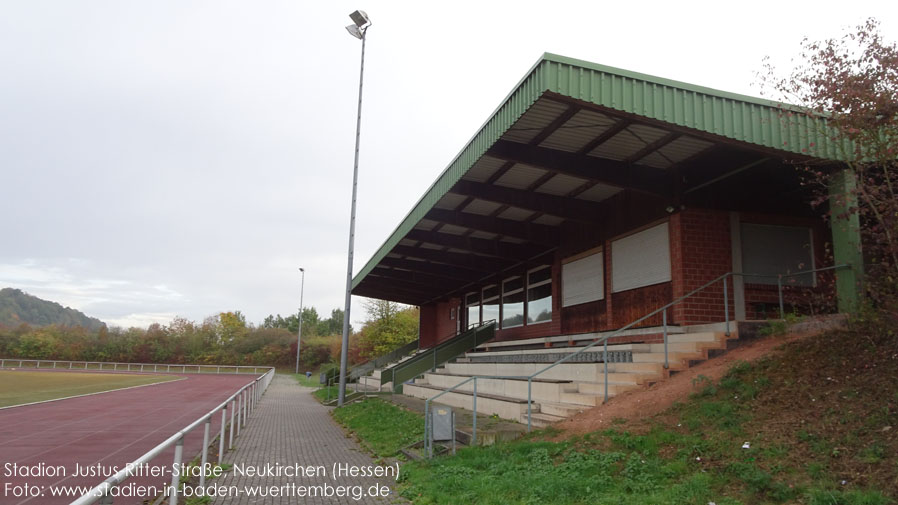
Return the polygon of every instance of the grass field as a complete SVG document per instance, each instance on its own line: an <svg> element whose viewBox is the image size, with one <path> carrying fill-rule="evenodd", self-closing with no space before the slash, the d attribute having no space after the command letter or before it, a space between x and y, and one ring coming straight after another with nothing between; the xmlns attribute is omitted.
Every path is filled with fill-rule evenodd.
<svg viewBox="0 0 898 505"><path fill-rule="evenodd" d="M174 380L180 378L175 376L69 372L49 372L0 370L0 407L5 407L111 390Z"/></svg>

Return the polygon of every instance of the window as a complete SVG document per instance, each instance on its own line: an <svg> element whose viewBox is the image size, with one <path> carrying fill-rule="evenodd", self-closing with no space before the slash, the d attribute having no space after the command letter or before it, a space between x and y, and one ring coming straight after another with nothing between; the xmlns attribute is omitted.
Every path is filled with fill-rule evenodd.
<svg viewBox="0 0 898 505"><path fill-rule="evenodd" d="M467 319L466 320L468 329L469 328L476 326L480 324L480 292L474 292L472 293L468 293L465 298L465 303Z"/></svg>
<svg viewBox="0 0 898 505"><path fill-rule="evenodd" d="M604 299L604 258L603 251L574 260L563 263L562 268L562 305L566 307Z"/></svg>
<svg viewBox="0 0 898 505"><path fill-rule="evenodd" d="M747 274L768 274L770 277L745 277L746 283L777 285L777 274L792 273L812 269L814 265L812 232L810 228L804 227L765 225L741 223L741 235L743 272ZM785 278L783 283L805 286L815 286L815 275L809 274Z"/></svg>
<svg viewBox="0 0 898 505"><path fill-rule="evenodd" d="M508 328L524 325L524 303L525 299L524 286L524 279L520 276L515 276L503 281L502 286L502 328Z"/></svg>
<svg viewBox="0 0 898 505"><path fill-rule="evenodd" d="M612 242L611 246L612 264L612 292L617 292L671 281L670 246L667 222L661 224Z"/></svg>
<svg viewBox="0 0 898 505"><path fill-rule="evenodd" d="M482 322L494 321L499 322L499 288L495 285L486 287L482 291Z"/></svg>
<svg viewBox="0 0 898 505"><path fill-rule="evenodd" d="M550 321L552 317L552 271L550 266L543 266L529 271L527 283L527 324L531 324Z"/></svg>

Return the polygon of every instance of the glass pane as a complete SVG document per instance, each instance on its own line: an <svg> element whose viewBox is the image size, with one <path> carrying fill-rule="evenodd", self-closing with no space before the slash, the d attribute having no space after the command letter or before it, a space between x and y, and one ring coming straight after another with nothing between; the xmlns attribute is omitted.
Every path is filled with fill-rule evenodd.
<svg viewBox="0 0 898 505"><path fill-rule="evenodd" d="M479 305L480 297L480 293L469 293L466 297L466 305L469 306L475 305Z"/></svg>
<svg viewBox="0 0 898 505"><path fill-rule="evenodd" d="M467 324L469 328L479 325L480 321L480 309L479 304L474 306L468 306L467 311Z"/></svg>
<svg viewBox="0 0 898 505"><path fill-rule="evenodd" d="M493 301L485 302L483 305L483 323L491 320L498 321L499 317L499 301L497 296Z"/></svg>
<svg viewBox="0 0 898 505"><path fill-rule="evenodd" d="M484 302L488 301L488 300L493 298L498 299L499 291L498 286L491 286L483 290L483 298Z"/></svg>
<svg viewBox="0 0 898 505"><path fill-rule="evenodd" d="M502 328L514 327L523 325L524 321L524 291L504 296L503 299Z"/></svg>
<svg viewBox="0 0 898 505"><path fill-rule="evenodd" d="M518 277L510 279L503 282L503 293L505 293L523 288L524 283L522 277Z"/></svg>
<svg viewBox="0 0 898 505"><path fill-rule="evenodd" d="M547 280L551 280L551 268L547 266L547 267L529 273L529 278L528 282L531 285Z"/></svg>
<svg viewBox="0 0 898 505"><path fill-rule="evenodd" d="M546 321L550 321L552 314L552 285L549 283L528 290L528 316L527 318L528 324Z"/></svg>

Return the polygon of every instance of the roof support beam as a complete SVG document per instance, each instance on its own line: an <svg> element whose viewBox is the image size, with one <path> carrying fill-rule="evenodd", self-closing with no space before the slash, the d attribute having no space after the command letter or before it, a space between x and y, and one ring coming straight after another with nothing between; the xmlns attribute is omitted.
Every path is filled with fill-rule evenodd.
<svg viewBox="0 0 898 505"><path fill-rule="evenodd" d="M667 197L670 193L671 183L670 177L662 171L614 160L594 157L535 146L500 140L495 143L486 153L491 156L500 159L521 163L596 182Z"/></svg>
<svg viewBox="0 0 898 505"><path fill-rule="evenodd" d="M420 230L412 230L406 235L407 239L464 250L483 255L500 258L509 258L520 261L526 260L538 252L537 248L529 247L496 240L479 239L466 236Z"/></svg>
<svg viewBox="0 0 898 505"><path fill-rule="evenodd" d="M454 277L450 275L437 275L402 269L394 269L380 264L371 271L379 277L391 277L404 279L417 284L421 284L433 286L449 285L453 287L447 289L454 289L461 285L463 285L469 281L467 277Z"/></svg>
<svg viewBox="0 0 898 505"><path fill-rule="evenodd" d="M471 254L447 252L442 250L417 247L403 246L395 246L391 252L402 255L440 262L444 262L453 265L463 265L467 268L487 273L501 270L514 263L514 261Z"/></svg>
<svg viewBox="0 0 898 505"><path fill-rule="evenodd" d="M463 180L457 183L449 190L454 193L469 196L473 196L480 199L540 212L571 220L589 223L594 222L598 215L600 207L595 203L582 200L577 200L524 190L516 189Z"/></svg>
<svg viewBox="0 0 898 505"><path fill-rule="evenodd" d="M624 161L627 163L635 163L657 150L682 136L682 134L678 132L671 132L666 135L647 145L629 157Z"/></svg>
<svg viewBox="0 0 898 505"><path fill-rule="evenodd" d="M463 227L471 228L476 230L515 238L542 245L553 247L557 246L560 240L559 230L551 226L523 222L462 212L439 209L432 209L424 216L427 219Z"/></svg>
<svg viewBox="0 0 898 505"><path fill-rule="evenodd" d="M402 272L379 269L374 269L371 274L372 278L372 282L391 288L397 287L412 291L419 291L423 293L431 293L436 292L440 293L453 290L458 288L460 284L457 282L449 282L445 279L434 282L429 282L416 280Z"/></svg>
<svg viewBox="0 0 898 505"><path fill-rule="evenodd" d="M381 265L406 270L413 274L418 273L446 279L456 279L468 282L474 281L482 278L483 273L478 271L472 270L462 267L431 263L430 262L396 258L385 258L378 264Z"/></svg>

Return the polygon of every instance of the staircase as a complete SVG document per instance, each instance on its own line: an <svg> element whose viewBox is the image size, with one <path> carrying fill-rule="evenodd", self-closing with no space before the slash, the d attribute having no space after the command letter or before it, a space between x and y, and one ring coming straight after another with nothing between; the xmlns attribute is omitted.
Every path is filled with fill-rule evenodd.
<svg viewBox="0 0 898 505"><path fill-rule="evenodd" d="M683 330L668 335L668 368L664 367L664 343L633 343L608 345L608 363L603 363L603 347L597 346L531 379L532 426L543 427L603 403L605 396L605 375L607 367L609 398L627 391L646 387L690 366L722 352L736 339L736 331L728 337L714 326ZM490 350L474 350L432 371L426 371L410 384L402 384L402 394L424 399L430 398L474 376L501 376L506 378L477 378L477 412L527 423L528 377L568 354L578 352L600 334L555 337L566 346L546 348L546 342L515 342L514 350L502 350L501 343L488 344ZM473 381L439 397L439 403L469 410L473 408ZM644 329L646 340L658 340L658 329Z"/></svg>

